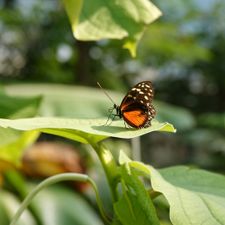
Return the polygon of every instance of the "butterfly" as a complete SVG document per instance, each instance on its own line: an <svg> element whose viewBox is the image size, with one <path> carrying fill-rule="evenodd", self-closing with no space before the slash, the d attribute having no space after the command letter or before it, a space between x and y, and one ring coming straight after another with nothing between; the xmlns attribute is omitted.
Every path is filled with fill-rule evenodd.
<svg viewBox="0 0 225 225"><path fill-rule="evenodd" d="M114 115L113 119L117 116L122 119L131 127L140 129L141 128L145 128L151 126L151 120L155 117L156 113L154 106L152 105L152 101L154 96L154 92L152 84L150 81L142 81L134 86L125 96L122 101L120 105L115 104L109 95L105 92L106 94L114 104L112 108L110 110L110 114ZM112 114L113 110L116 110L116 114Z"/></svg>

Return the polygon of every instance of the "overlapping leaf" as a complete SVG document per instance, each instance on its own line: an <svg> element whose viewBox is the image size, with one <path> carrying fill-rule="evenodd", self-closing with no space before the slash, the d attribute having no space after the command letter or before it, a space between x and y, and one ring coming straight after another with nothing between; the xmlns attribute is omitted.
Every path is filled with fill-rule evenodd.
<svg viewBox="0 0 225 225"><path fill-rule="evenodd" d="M195 225L203 224L212 225L225 225L225 177L221 175L198 169L189 168L184 166L179 166L161 170L160 172L152 167L142 164L144 163L130 161L129 164L148 175L151 181L152 186L154 190L163 194L169 203L170 209L170 218L173 225L188 225L186 224Z"/></svg>

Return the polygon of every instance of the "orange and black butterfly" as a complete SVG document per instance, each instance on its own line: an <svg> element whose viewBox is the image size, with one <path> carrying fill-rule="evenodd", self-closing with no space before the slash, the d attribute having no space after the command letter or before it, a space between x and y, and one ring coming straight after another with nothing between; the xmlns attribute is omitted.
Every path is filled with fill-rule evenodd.
<svg viewBox="0 0 225 225"><path fill-rule="evenodd" d="M156 112L152 104L152 101L154 96L154 92L152 84L150 81L144 81L135 85L126 95L123 99L120 105L116 105L111 98L106 92L106 94L111 100L114 104L112 109L110 111L113 116L118 116L119 118L123 118L123 119L129 126L140 129L141 128L145 128L151 126L151 120L155 117L156 113ZM117 114L112 114L112 112L115 108Z"/></svg>

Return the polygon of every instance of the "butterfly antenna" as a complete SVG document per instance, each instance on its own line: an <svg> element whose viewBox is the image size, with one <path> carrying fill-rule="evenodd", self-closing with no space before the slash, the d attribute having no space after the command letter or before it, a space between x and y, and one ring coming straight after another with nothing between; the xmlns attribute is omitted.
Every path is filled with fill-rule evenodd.
<svg viewBox="0 0 225 225"><path fill-rule="evenodd" d="M101 86L99 82L97 82L98 85L105 94L110 100L114 105L116 105L114 101L113 100L109 95Z"/></svg>

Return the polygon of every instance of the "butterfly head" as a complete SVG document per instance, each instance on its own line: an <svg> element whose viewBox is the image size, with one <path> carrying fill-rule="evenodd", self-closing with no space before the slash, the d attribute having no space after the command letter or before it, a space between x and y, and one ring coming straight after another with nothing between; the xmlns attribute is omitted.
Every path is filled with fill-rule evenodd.
<svg viewBox="0 0 225 225"><path fill-rule="evenodd" d="M116 114L113 115L115 116L120 116L118 117L122 118L122 115L121 110L119 105L118 107L118 105L114 103L113 105L114 106L108 109L109 115L112 115L114 110L116 110Z"/></svg>
<svg viewBox="0 0 225 225"><path fill-rule="evenodd" d="M116 115L120 117L121 119L122 117L122 113L120 108L121 107L115 104L114 105L114 109L116 109Z"/></svg>

